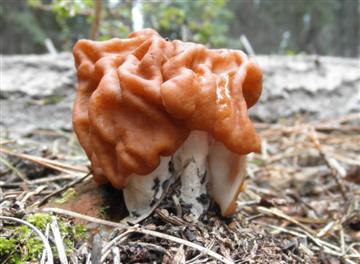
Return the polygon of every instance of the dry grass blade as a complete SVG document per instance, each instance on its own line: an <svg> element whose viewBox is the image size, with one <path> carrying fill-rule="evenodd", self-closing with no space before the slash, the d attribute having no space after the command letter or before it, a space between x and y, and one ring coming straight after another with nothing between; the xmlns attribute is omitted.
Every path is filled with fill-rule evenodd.
<svg viewBox="0 0 360 264"><path fill-rule="evenodd" d="M35 185L47 183L51 182L75 179L79 177L73 175L65 174L66 175L62 175L46 177L32 180L28 180L27 183L29 185ZM0 181L0 187L7 187L12 188L17 187L21 187L23 183L21 182L15 182L9 183L2 181Z"/></svg>
<svg viewBox="0 0 360 264"><path fill-rule="evenodd" d="M87 256L85 263L86 264L92 264L91 259L91 255L90 252Z"/></svg>
<svg viewBox="0 0 360 264"><path fill-rule="evenodd" d="M93 236L92 243L91 258L92 264L100 264L102 263L101 259L102 245L102 239L99 233L97 233Z"/></svg>
<svg viewBox="0 0 360 264"><path fill-rule="evenodd" d="M174 257L174 264L185 264L185 254L183 245L181 245L178 249Z"/></svg>
<svg viewBox="0 0 360 264"><path fill-rule="evenodd" d="M276 208L271 208L269 209L258 205L257 210L261 213L269 215L273 215L279 217L288 221L298 226L303 229L307 232L313 235L315 235L314 231L309 228L305 225L301 223L293 218L291 216L287 215L280 210Z"/></svg>
<svg viewBox="0 0 360 264"><path fill-rule="evenodd" d="M49 177L41 178L29 181L29 184L34 185L46 183L57 181L69 180L78 178L77 176L65 174L66 175L61 175Z"/></svg>
<svg viewBox="0 0 360 264"><path fill-rule="evenodd" d="M34 204L35 205L40 206L46 203L50 198L63 192L71 187L72 187L79 183L83 181L91 175L91 172L88 172L87 174L82 177L78 178L66 185L60 189L46 196L39 202Z"/></svg>
<svg viewBox="0 0 360 264"><path fill-rule="evenodd" d="M65 209L57 208L43 208L39 211L45 212L58 214L63 215L65 215L69 217L76 218L86 221L94 223L101 225L118 228L125 229L130 227L130 226L114 222L101 219L81 214L71 211Z"/></svg>
<svg viewBox="0 0 360 264"><path fill-rule="evenodd" d="M69 174L78 172L82 173L86 173L89 171L86 167L82 166L78 166L70 165L56 161L45 158L35 156L27 154L20 153L15 153L7 149L3 148L0 147L0 153L3 153L7 155L14 156L18 158L27 160L49 168L63 172Z"/></svg>
<svg viewBox="0 0 360 264"><path fill-rule="evenodd" d="M201 252L202 254L210 256L215 259L221 262L226 264L230 264L234 263L233 261L228 259L221 255L209 249L202 246L186 240L166 234L155 231L149 230L139 227L131 227L119 224L114 222L103 220L97 218L85 216L78 213L73 212L56 208L45 208L41 211L58 213L63 214L74 217L79 217L80 219L96 223L115 227L124 228L131 233L139 233L171 241L197 250Z"/></svg>
<svg viewBox="0 0 360 264"><path fill-rule="evenodd" d="M283 227L272 225L267 225L267 226L272 228L277 231L287 233L297 237L304 238L306 238L306 235L303 234L292 230L287 229Z"/></svg>
<svg viewBox="0 0 360 264"><path fill-rule="evenodd" d="M43 233L37 228L33 225L23 220L17 218L4 216L0 216L0 220L7 221L11 221L19 223L27 226L35 232L40 238L46 250L47 258L47 263L49 264L53 264L53 256L51 248L49 243L47 239Z"/></svg>
<svg viewBox="0 0 360 264"><path fill-rule="evenodd" d="M121 262L120 256L120 252L118 247L114 247L110 250L112 251L113 259L113 264L120 264Z"/></svg>
<svg viewBox="0 0 360 264"><path fill-rule="evenodd" d="M151 243L141 242L140 241L134 242L130 242L129 240L128 244L132 246L140 246L146 248L148 248L152 250L157 251L161 253L165 254L171 258L172 258L172 254L167 250L161 246L160 245L156 245Z"/></svg>
<svg viewBox="0 0 360 264"><path fill-rule="evenodd" d="M124 241L125 241L127 236L132 233L132 230L127 230L116 237L103 247L101 254L101 262L104 262L110 252L111 248L117 245L118 245Z"/></svg>
<svg viewBox="0 0 360 264"><path fill-rule="evenodd" d="M326 154L323 150L319 141L316 131L312 128L310 130L310 137L315 145L321 156L325 161L332 173L331 174L339 187L343 198L345 200L347 199L346 194L346 190L340 179L339 179L337 171L333 164L329 159Z"/></svg>
<svg viewBox="0 0 360 264"><path fill-rule="evenodd" d="M317 234L316 237L322 238L320 237L322 237L331 230L336 223L334 222L336 221L332 221L328 222Z"/></svg>
<svg viewBox="0 0 360 264"><path fill-rule="evenodd" d="M234 263L232 260L228 259L221 255L209 249L189 241L176 237L158 232L150 230L148 230L138 227L134 227L133 230L135 232L160 238L164 239L195 249L201 252L202 254L210 256L215 259L223 263L227 264Z"/></svg>
<svg viewBox="0 0 360 264"><path fill-rule="evenodd" d="M302 230L299 232L294 231L290 230L277 226L271 225L267 225L270 227L278 231L287 233L295 236L303 238L307 237L312 241L319 247L325 251L325 253L330 254L335 256L344 257L344 256L341 252L339 247L333 245L313 236L310 234ZM311 249L306 249L309 250Z"/></svg>
<svg viewBox="0 0 360 264"><path fill-rule="evenodd" d="M6 166L6 167L15 172L16 176L17 174L21 180L27 184L29 184L29 181L23 173L22 173L15 167L9 162L5 159L1 157L0 158L0 162Z"/></svg>
<svg viewBox="0 0 360 264"><path fill-rule="evenodd" d="M50 228L50 223L47 223L45 231L45 236L47 240L49 238ZM44 264L46 259L46 250L44 247L44 250L43 250L40 262L40 264Z"/></svg>
<svg viewBox="0 0 360 264"><path fill-rule="evenodd" d="M65 248L58 225L57 221L55 217L54 216L50 225L52 232L54 236L55 244L58 252L59 260L61 264L68 264L68 261L66 255Z"/></svg>

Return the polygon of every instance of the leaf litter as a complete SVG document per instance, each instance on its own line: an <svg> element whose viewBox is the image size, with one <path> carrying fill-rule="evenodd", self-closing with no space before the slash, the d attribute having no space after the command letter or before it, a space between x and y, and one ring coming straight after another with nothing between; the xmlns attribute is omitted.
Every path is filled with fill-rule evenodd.
<svg viewBox="0 0 360 264"><path fill-rule="evenodd" d="M147 217L135 222L127 221L115 221L104 214L95 217L67 209L41 206L53 198L58 198L68 190L91 180L85 157L71 134L60 133L61 144L54 139L54 146L44 150L42 141L36 141L29 145L9 139L1 139L0 148L0 263L9 263L19 250L25 254L30 254L28 243L14 240L19 227L31 225L28 235L42 245L38 251L32 253L30 261L42 263L109 263L329 263L360 263L360 114L353 114L332 120L307 122L294 118L278 124L254 123L262 138L262 154L249 154L247 187L238 200L238 209L235 217L227 219L219 217L217 205L212 205L208 213L198 221L192 218L188 208L184 207L173 189L176 182L168 188L168 192ZM62 226L76 223L81 222L88 236L83 236ZM29 217L40 213L49 216L43 221L29 223ZM58 133L50 133L53 138ZM69 236L73 243L69 245ZM48 258L52 253L53 259Z"/></svg>

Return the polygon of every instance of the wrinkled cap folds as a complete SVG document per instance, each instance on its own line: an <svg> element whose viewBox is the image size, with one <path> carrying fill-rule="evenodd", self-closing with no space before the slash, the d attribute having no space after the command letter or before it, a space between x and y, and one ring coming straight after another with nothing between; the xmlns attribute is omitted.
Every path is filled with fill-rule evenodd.
<svg viewBox="0 0 360 264"><path fill-rule="evenodd" d="M260 149L260 141L247 113L247 109L256 103L262 91L262 73L258 66L241 51L223 49L219 50L211 49L199 44L165 40L153 30L147 29L130 34L127 39L113 39L102 42L79 40L73 50L77 70L78 86L73 111L73 125L81 145L91 161L95 180L99 183L111 182L116 188L124 188L131 174L147 175L160 164L160 157L172 155L185 140L192 130L206 131L215 139L222 142L230 151L243 155Z"/></svg>

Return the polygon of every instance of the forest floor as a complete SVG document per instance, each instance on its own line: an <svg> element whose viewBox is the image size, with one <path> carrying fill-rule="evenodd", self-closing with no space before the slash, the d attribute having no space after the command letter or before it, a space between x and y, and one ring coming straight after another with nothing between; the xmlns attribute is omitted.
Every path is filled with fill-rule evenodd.
<svg viewBox="0 0 360 264"><path fill-rule="evenodd" d="M262 140L262 153L249 155L248 176L246 182L246 190L239 196L236 216L229 219L219 217L215 206L199 221L195 221L170 190L167 196L152 214L139 223L119 222L120 214L114 214L114 210L122 210L120 205L121 195L110 188L101 189L94 186L86 166L87 160L79 147L73 134L69 132L49 130L37 130L30 137L15 140L2 138L0 145L0 263L46 263L46 252L53 255L54 263L250 263L360 263L360 113L324 121L306 122L298 118L284 120L277 124L255 123ZM44 148L44 140L51 143Z"/></svg>

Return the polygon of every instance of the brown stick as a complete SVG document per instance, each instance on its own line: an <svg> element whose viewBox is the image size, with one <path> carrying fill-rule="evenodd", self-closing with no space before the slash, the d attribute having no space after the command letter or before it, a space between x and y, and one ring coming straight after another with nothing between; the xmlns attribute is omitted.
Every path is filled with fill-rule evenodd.
<svg viewBox="0 0 360 264"><path fill-rule="evenodd" d="M101 16L101 12L102 0L96 0L95 5L95 11L94 15L95 17L92 26L90 37L90 39L95 40L96 40L97 36L98 29L100 24Z"/></svg>
<svg viewBox="0 0 360 264"><path fill-rule="evenodd" d="M86 179L87 178L91 175L91 171L85 175L69 183L63 187L46 196L38 203L37 204L38 207L43 205L44 204L52 197L61 193Z"/></svg>

